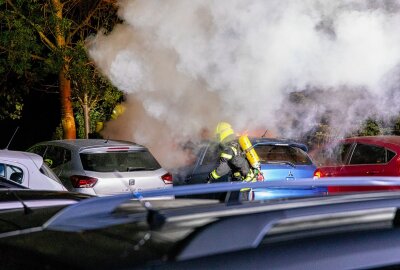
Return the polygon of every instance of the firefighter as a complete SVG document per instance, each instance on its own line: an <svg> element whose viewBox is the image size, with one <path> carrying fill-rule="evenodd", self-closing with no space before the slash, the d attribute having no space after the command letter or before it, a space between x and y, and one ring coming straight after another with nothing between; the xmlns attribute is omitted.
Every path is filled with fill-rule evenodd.
<svg viewBox="0 0 400 270"><path fill-rule="evenodd" d="M221 150L220 155L220 160L218 165L209 175L208 179L208 183L211 183L223 176L230 173L231 182L232 181L257 182L256 176L253 171L240 146L233 129L229 123L224 122L220 122L217 126L215 132L216 138L220 145ZM242 195L242 199L247 200L249 199L249 194L250 188L246 188L241 190ZM231 194L231 196L239 196L239 194Z"/></svg>

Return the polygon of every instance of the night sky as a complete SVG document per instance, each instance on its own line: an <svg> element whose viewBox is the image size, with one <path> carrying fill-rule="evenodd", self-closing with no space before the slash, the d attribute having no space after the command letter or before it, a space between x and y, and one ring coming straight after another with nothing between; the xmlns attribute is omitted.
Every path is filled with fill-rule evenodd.
<svg viewBox="0 0 400 270"><path fill-rule="evenodd" d="M19 120L6 120L0 121L0 149L4 149L7 145L16 129L19 126L18 130L8 149L11 150L25 150L32 145L38 142L52 139L53 134L60 121L60 105L58 93L51 93L36 91L31 91L29 95L25 100L24 108L22 118Z"/></svg>

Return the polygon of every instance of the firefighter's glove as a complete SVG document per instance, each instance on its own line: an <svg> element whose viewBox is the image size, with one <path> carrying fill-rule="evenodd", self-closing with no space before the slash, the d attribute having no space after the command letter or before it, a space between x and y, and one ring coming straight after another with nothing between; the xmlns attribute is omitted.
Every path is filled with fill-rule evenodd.
<svg viewBox="0 0 400 270"><path fill-rule="evenodd" d="M252 170L251 169L248 173L243 179L244 182L255 182L256 180L256 176Z"/></svg>
<svg viewBox="0 0 400 270"><path fill-rule="evenodd" d="M208 181L206 182L211 183L213 182L220 177L217 173L216 170L214 170L209 174L208 179Z"/></svg>

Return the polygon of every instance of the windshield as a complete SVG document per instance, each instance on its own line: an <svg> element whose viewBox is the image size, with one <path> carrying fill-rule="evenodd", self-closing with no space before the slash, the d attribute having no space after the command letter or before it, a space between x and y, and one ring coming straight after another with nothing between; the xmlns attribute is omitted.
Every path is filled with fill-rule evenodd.
<svg viewBox="0 0 400 270"><path fill-rule="evenodd" d="M295 147L275 145L255 145L255 149L262 163L275 162L280 162L284 161L289 162L295 165L311 165L312 161L304 151L300 149Z"/></svg>
<svg viewBox="0 0 400 270"><path fill-rule="evenodd" d="M117 152L95 153L81 153L80 156L84 170L90 171L101 172L119 172L151 170L156 170L161 168L160 164L156 160L149 151L142 150L144 151L131 151Z"/></svg>

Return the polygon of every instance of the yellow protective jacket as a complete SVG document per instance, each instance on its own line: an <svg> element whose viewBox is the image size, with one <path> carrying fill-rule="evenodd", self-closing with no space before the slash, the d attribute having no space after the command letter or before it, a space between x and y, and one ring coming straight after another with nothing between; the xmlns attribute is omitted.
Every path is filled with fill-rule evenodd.
<svg viewBox="0 0 400 270"><path fill-rule="evenodd" d="M225 142L221 143L221 147L220 158L218 166L210 173L210 182L223 176L231 172L232 181L236 181L257 182L256 178L243 152L240 147L238 142L235 137L229 139Z"/></svg>

